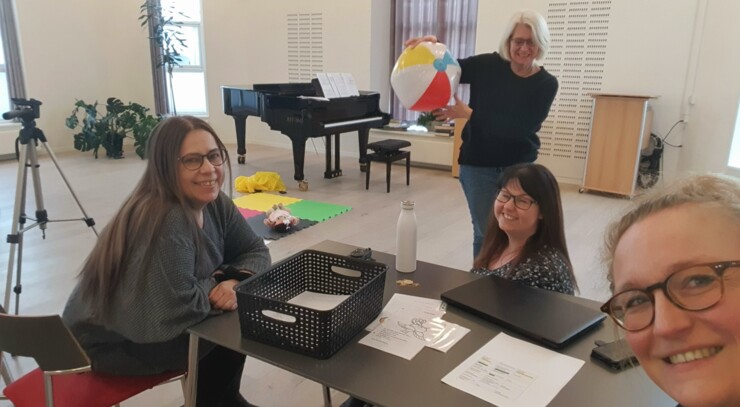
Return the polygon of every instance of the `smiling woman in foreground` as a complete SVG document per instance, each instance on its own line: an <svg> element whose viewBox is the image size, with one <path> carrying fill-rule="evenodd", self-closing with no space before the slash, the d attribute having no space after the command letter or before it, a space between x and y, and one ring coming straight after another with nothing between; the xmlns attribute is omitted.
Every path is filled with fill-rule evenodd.
<svg viewBox="0 0 740 407"><path fill-rule="evenodd" d="M734 179L711 175L690 177L665 190L647 197L611 227L607 237L609 275L615 295L602 307L626 331L626 338L647 374L669 395L685 407L700 406L740 406L740 325L737 316L740 305L740 184Z"/></svg>

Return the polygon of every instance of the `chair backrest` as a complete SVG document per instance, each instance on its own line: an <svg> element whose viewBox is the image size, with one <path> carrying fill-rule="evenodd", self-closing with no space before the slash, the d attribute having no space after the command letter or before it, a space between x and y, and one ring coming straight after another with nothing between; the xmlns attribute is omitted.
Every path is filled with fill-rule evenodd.
<svg viewBox="0 0 740 407"><path fill-rule="evenodd" d="M64 324L59 315L39 316L21 316L9 315L3 312L0 315L0 351L33 358L41 370L48 373L70 373L90 370L90 360L72 334Z"/></svg>

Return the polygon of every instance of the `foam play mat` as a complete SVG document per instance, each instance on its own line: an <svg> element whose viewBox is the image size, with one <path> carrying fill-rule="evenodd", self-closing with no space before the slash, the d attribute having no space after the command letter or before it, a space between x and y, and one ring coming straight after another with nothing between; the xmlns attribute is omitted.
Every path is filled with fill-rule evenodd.
<svg viewBox="0 0 740 407"><path fill-rule="evenodd" d="M340 205L289 197L288 196L268 193L254 193L234 199L234 202L242 214L256 233L265 239L274 240L278 239L309 227L317 223L322 222L352 210L350 206ZM274 206L281 203L290 211L292 215L300 219L300 223L286 232L277 232L264 225L265 212Z"/></svg>

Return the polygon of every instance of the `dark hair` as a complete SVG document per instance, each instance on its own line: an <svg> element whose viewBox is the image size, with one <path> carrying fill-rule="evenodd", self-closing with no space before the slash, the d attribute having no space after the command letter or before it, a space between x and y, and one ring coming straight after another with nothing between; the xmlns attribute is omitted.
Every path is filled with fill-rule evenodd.
<svg viewBox="0 0 740 407"><path fill-rule="evenodd" d="M512 260L512 264L516 265L541 249L546 245L562 254L567 265L573 285L577 290L577 286L566 244L564 229L563 213L558 183L552 173L545 167L539 164L529 163L524 163L508 167L504 172L500 180L499 190L512 181L517 181L523 190L536 201L539 208L541 218L535 232L528 240L518 257ZM487 268L491 260L502 254L508 243L508 237L505 232L500 229L492 207L482 248L474 263L474 268Z"/></svg>
<svg viewBox="0 0 740 407"><path fill-rule="evenodd" d="M80 293L89 303L94 319L104 318L107 314L111 298L115 293L124 273L128 272L125 263L130 252L137 243L154 241L155 236L165 217L173 206L188 207L188 203L181 190L178 178L180 148L187 135L194 130L204 130L211 134L225 156L225 165L231 178L229 157L224 145L210 125L201 119L190 116L176 116L165 119L153 129L148 141L146 156L148 160L145 171L137 185L118 211L104 229L80 271ZM153 245L148 245L144 255L143 265L149 262ZM194 240L198 242L196 220L190 218Z"/></svg>

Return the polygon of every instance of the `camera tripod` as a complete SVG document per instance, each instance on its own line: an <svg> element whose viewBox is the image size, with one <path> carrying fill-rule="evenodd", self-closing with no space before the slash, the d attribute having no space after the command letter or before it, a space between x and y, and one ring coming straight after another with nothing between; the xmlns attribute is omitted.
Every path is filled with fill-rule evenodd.
<svg viewBox="0 0 740 407"><path fill-rule="evenodd" d="M21 282L21 271L23 243L23 233L37 226L42 232L42 237L45 238L45 231L49 222L75 221L80 220L85 222L97 236L94 220L88 216L62 170L42 131L36 127L34 119L39 117L39 101L13 98L13 102L21 108L3 114L3 119L20 118L22 126L17 142L19 146L18 153L18 167L14 208L11 233L7 237L7 242L10 243L6 288L3 306L7 312L11 311L9 307L14 270L16 275L16 284L12 290L16 294L15 303L15 315L19 310L19 300L22 289ZM43 200L36 147L39 142L43 146L83 215L82 219L49 220ZM28 173L30 168L35 196L36 213L34 218L27 216L25 211ZM15 260L16 247L18 254L17 264ZM26 226L27 220L35 221L31 224Z"/></svg>

